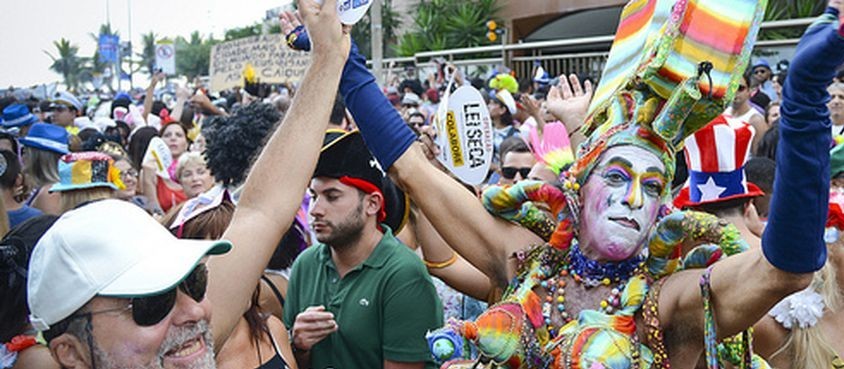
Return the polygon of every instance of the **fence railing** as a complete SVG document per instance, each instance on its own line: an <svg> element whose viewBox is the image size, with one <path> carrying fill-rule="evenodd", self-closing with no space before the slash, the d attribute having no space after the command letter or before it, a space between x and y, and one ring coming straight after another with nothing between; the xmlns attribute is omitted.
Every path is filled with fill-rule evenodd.
<svg viewBox="0 0 844 369"><path fill-rule="evenodd" d="M532 72L535 62L539 61L545 70L552 75L563 73L598 76L603 69L607 59L609 48L614 38L613 35L600 36L499 45L421 52L409 57L383 59L383 71L387 77L403 70L408 66L413 66L416 73L433 70L436 66L435 60L442 58L459 67L471 69L479 67L489 69L502 65L508 60L507 66L521 76L529 76ZM795 19L764 22L761 26L761 30L804 28L811 24L816 18L800 18ZM797 45L799 38L775 40L761 40L756 43L756 48L766 48ZM575 52L561 51L562 50L576 48L603 51Z"/></svg>

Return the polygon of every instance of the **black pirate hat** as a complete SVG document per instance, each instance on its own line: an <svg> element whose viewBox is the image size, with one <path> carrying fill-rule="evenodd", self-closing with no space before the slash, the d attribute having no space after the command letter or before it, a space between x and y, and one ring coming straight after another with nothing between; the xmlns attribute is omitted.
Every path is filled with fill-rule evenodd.
<svg viewBox="0 0 844 369"><path fill-rule="evenodd" d="M330 130L326 134L320 156L313 177L324 177L335 178L348 177L364 181L377 187L382 193L384 197L384 208L386 212L384 223L392 229L394 234L398 233L405 224L409 214L409 200L405 195L386 175L377 161L368 150L361 135L357 130L349 132L338 130Z"/></svg>

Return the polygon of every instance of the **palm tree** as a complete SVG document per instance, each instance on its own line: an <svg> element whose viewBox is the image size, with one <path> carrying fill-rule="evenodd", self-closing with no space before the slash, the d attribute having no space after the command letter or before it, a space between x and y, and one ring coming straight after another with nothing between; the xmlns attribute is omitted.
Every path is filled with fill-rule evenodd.
<svg viewBox="0 0 844 369"><path fill-rule="evenodd" d="M418 4L414 18L414 30L402 37L395 52L403 56L410 56L421 51L437 50L480 46L490 44L486 37L487 29L486 23L490 20L494 20L500 8L497 4L497 0L470 0L457 2L444 0L421 0Z"/></svg>
<svg viewBox="0 0 844 369"><path fill-rule="evenodd" d="M93 82L94 78L104 75L109 75L103 82L103 85L107 86L109 90L114 91L112 84L115 75L105 73L107 69L111 67L111 63L102 62L100 59L100 54L97 48L91 58L86 58L87 63L84 63L80 81L81 83L89 82ZM110 23L100 24L98 33L89 33L89 36L99 45L100 36L119 36L119 32L112 29Z"/></svg>
<svg viewBox="0 0 844 369"><path fill-rule="evenodd" d="M135 55L142 59L141 60L140 65L146 68L146 73L152 75L154 71L156 58L155 51L156 53L156 42L158 37L152 30L150 32L142 35L142 51Z"/></svg>
<svg viewBox="0 0 844 369"><path fill-rule="evenodd" d="M392 0L382 0L382 45L388 45L395 42L396 34L396 30L400 27L401 21L399 13L392 8ZM369 11L358 23L352 30L352 38L356 41L361 52L366 58L371 58L371 19ZM388 57L394 54L393 50L388 49L384 51Z"/></svg>
<svg viewBox="0 0 844 369"><path fill-rule="evenodd" d="M81 67L85 60L78 56L79 48L64 38L53 42L58 56L54 56L45 50L44 52L51 58L53 62L49 69L63 76L65 85L69 90L74 91L79 87Z"/></svg>
<svg viewBox="0 0 844 369"><path fill-rule="evenodd" d="M176 69L178 74L186 76L190 80L198 76L203 76L209 74L210 58L211 49L218 41L210 37L204 40L198 31L194 31L190 36L190 40L186 40L182 37L177 37L175 41L176 57Z"/></svg>

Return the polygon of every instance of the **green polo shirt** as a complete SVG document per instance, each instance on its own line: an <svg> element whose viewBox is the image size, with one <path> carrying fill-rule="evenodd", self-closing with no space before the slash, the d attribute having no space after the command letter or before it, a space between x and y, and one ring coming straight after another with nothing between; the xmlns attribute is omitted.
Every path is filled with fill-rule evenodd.
<svg viewBox="0 0 844 369"><path fill-rule="evenodd" d="M443 326L442 306L426 269L417 255L395 238L388 227L384 226L385 234L366 261L354 268L341 279L332 260L330 247L323 244L314 245L298 256L292 268L284 311L284 321L288 328L292 327L297 315L308 307L321 305L334 314L339 329L315 345L311 351L312 368L354 368L369 369L382 367L384 360L400 362L427 362L426 368L435 368L425 337L426 332Z"/></svg>

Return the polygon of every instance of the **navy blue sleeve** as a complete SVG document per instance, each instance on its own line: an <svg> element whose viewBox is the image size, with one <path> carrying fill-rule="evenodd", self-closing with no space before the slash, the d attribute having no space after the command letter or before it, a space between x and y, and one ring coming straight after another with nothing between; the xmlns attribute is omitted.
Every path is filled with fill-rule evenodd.
<svg viewBox="0 0 844 369"><path fill-rule="evenodd" d="M830 179L829 151L832 140L829 114L827 103L830 99L827 89L835 74L837 67L844 63L844 39L840 34L837 10L830 8L806 32L799 44L783 89L783 101L781 106L780 137L776 155L777 168L768 222L762 240L763 252L768 261L779 269L795 273L809 273L820 269L826 261L826 248L823 237L827 215Z"/></svg>
<svg viewBox="0 0 844 369"><path fill-rule="evenodd" d="M417 137L403 120L377 85L374 77L366 67L366 60L358 51L357 46L353 43L349 58L344 69L339 90L343 97L346 105L354 118L369 149L386 171L413 143Z"/></svg>

